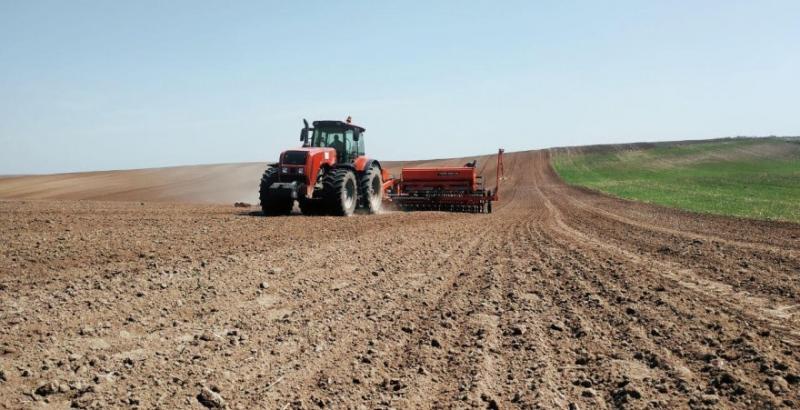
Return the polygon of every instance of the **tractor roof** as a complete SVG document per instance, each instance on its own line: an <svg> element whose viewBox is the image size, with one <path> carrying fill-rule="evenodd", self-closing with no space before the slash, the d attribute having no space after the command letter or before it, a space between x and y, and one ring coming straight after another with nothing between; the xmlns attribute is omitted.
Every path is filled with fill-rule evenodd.
<svg viewBox="0 0 800 410"><path fill-rule="evenodd" d="M360 132L365 132L365 128L349 123L341 121L331 120L325 120L321 121L314 121L313 124L315 128L319 127L321 128L349 130L357 130Z"/></svg>

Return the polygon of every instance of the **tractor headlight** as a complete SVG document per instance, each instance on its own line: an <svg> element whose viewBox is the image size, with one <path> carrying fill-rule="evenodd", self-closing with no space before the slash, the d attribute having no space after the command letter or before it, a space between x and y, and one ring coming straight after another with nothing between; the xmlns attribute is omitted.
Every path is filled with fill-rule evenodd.
<svg viewBox="0 0 800 410"><path fill-rule="evenodd" d="M282 173L287 173L289 172L288 167L282 167Z"/></svg>

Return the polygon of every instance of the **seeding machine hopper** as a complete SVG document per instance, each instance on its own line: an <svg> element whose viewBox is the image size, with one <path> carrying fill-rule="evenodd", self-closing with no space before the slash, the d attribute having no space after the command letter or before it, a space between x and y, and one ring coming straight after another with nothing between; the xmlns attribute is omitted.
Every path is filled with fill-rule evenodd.
<svg viewBox="0 0 800 410"><path fill-rule="evenodd" d="M492 213L492 202L498 200L498 188L504 172L503 161L504 149L499 149L497 156L497 162L496 183L493 191L485 189L483 178L477 171L477 161L473 161L460 167L404 167L401 171L401 178L394 183L390 195L391 200L402 210L410 211L419 210L483 213Z"/></svg>

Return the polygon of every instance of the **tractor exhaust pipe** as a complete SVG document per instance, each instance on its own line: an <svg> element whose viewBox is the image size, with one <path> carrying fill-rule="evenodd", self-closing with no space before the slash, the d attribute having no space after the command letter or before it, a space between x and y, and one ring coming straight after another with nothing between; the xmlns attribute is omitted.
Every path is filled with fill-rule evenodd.
<svg viewBox="0 0 800 410"><path fill-rule="evenodd" d="M314 130L310 128L307 120L303 118L304 127L301 131L300 138L301 141L303 141L303 147L308 147L310 146L309 139L309 131Z"/></svg>

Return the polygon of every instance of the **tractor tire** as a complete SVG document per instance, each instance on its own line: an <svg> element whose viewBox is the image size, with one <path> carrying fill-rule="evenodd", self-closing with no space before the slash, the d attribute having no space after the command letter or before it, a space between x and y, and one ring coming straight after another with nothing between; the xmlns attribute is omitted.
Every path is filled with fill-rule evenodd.
<svg viewBox="0 0 800 410"><path fill-rule="evenodd" d="M270 216L287 215L291 213L294 201L290 199L276 198L272 197L269 193L269 188L273 183L278 181L278 169L270 167L264 173L261 178L259 194L261 206L264 215Z"/></svg>
<svg viewBox="0 0 800 410"><path fill-rule="evenodd" d="M327 173L323 179L323 200L328 213L339 216L348 216L352 215L358 204L358 186L355 173L349 169L345 168L339 168Z"/></svg>
<svg viewBox="0 0 800 410"><path fill-rule="evenodd" d="M381 209L383 197L383 182L380 168L376 166L372 166L361 175L359 183L359 192L360 206L366 209L368 213L373 214L379 213Z"/></svg>

